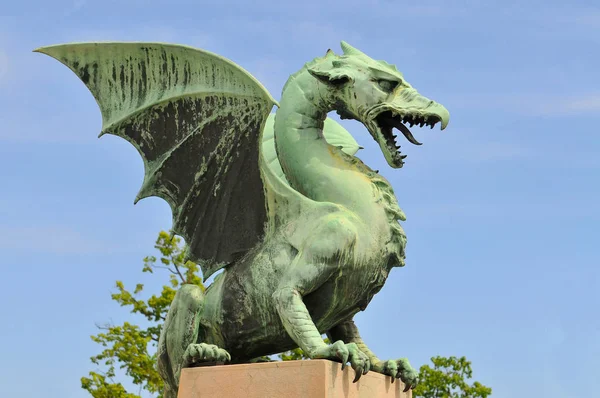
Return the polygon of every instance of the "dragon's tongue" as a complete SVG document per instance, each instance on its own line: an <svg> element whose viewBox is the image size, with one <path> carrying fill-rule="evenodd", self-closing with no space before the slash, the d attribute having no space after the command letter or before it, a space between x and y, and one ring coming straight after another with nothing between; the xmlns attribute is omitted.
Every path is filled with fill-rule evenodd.
<svg viewBox="0 0 600 398"><path fill-rule="evenodd" d="M415 145L422 145L422 143L418 142L414 137L408 128L405 126L400 122L399 122L393 127L395 127L400 131L401 131L408 141Z"/></svg>
<svg viewBox="0 0 600 398"><path fill-rule="evenodd" d="M406 138L409 142L415 145L422 145L422 143L418 142L414 137L410 131L400 120L393 118L387 118L387 122L392 126L400 131Z"/></svg>

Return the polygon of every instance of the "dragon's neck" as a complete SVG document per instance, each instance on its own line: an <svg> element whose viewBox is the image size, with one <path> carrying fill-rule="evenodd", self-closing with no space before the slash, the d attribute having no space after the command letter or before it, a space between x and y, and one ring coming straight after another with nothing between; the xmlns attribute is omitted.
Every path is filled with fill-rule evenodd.
<svg viewBox="0 0 600 398"><path fill-rule="evenodd" d="M306 69L304 69L290 77L284 88L279 108L276 113L274 130L276 150L280 163L288 181L293 188L315 201L338 203L353 211L370 225L382 216L390 228L391 236L387 244L391 252L396 254L396 265L404 265L404 255L405 235L398 221L405 220L404 214L398 206L393 190L388 181L365 165L358 159L327 143L323 135L324 121L328 112L334 108L335 102L330 96L328 88L310 75Z"/></svg>
<svg viewBox="0 0 600 398"><path fill-rule="evenodd" d="M339 148L329 145L324 138L323 133L324 121L328 112L334 108L334 100L330 97L328 88L308 73L305 68L290 77L284 88L279 108L275 117L275 141L279 160L286 176L292 187L306 196L317 201L326 201L341 204L357 212L367 205L368 195L372 186L371 178L375 173L356 158L343 153Z"/></svg>

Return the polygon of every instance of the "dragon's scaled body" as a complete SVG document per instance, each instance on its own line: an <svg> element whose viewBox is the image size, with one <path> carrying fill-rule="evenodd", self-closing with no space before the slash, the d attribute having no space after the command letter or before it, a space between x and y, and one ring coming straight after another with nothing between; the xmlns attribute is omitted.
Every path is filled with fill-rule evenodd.
<svg viewBox="0 0 600 398"><path fill-rule="evenodd" d="M134 145L144 160L145 178L136 200L155 195L167 200L173 212L173 231L187 240L189 259L201 263L204 279L224 268L204 293L195 285L184 285L176 295L162 329L158 350L158 369L165 382L165 397L176 397L181 369L204 362L246 362L258 357L300 347L312 358L325 358L351 363L357 378L371 369L403 380L409 389L416 384L416 373L405 360L380 360L364 344L352 319L382 287L391 268L404 265L406 237L398 221L405 219L389 182L354 156L360 147L346 130L326 115L334 109L343 117L360 120L378 143L390 167L401 168L405 157L399 153L393 128L400 130L411 143L418 144L405 124L447 126L449 115L444 107L420 95L394 66L371 58L342 41L343 54L337 56L330 49L325 56L309 62L286 82L279 105L250 74L221 56L184 46L149 43L87 43L52 46L37 50L58 59L76 73L95 96L103 115L102 133L119 135ZM324 344L321 333L327 333L333 345ZM279 106L275 115L269 115L274 105Z"/></svg>

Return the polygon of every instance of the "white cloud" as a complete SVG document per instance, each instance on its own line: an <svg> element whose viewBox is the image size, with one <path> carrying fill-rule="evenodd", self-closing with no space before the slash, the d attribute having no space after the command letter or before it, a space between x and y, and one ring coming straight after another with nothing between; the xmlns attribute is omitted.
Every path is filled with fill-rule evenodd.
<svg viewBox="0 0 600 398"><path fill-rule="evenodd" d="M68 42L109 41L141 41L164 42L181 42L186 37L183 33L173 28L165 26L157 26L153 25L152 27L142 25L138 26L133 26L129 25L121 28L99 29L94 28L90 29L64 30L60 35L64 37L63 41Z"/></svg>
<svg viewBox="0 0 600 398"><path fill-rule="evenodd" d="M544 20L550 24L556 25L558 21L564 28L564 24L568 24L580 28L591 28L595 29L600 27L600 9L594 8L587 9L585 8L577 8L569 7L565 9L555 9L553 12L546 14Z"/></svg>
<svg viewBox="0 0 600 398"><path fill-rule="evenodd" d="M181 27L165 25L147 24L134 24L136 25L118 26L111 25L109 28L99 28L95 26L90 28L65 28L56 33L53 44L64 42L122 41L139 41L183 44L206 49L215 45L217 41L217 37L213 35L204 33L189 27Z"/></svg>
<svg viewBox="0 0 600 398"><path fill-rule="evenodd" d="M521 145L511 144L500 142L481 142L477 143L473 143L461 147L461 151L460 158L474 162L493 161L505 159L511 159L531 156L531 151Z"/></svg>
<svg viewBox="0 0 600 398"><path fill-rule="evenodd" d="M567 6L555 7L557 6L547 6L538 7L527 4L520 7L512 12L505 12L503 16L513 22L516 18L527 25L527 31L521 32L527 35L529 39L533 39L545 41L553 41L555 47L559 48L563 43L576 41L578 42L587 41L591 44L600 42L600 37L597 33L598 28L600 28L600 9L596 8L573 7L569 2Z"/></svg>
<svg viewBox="0 0 600 398"><path fill-rule="evenodd" d="M328 24L314 18L304 18L299 17L293 20L267 18L267 17L261 19L251 18L228 18L221 21L224 26L228 26L235 27L236 31L245 33L252 36L263 36L267 37L275 34L278 39L283 41L284 45L289 48L281 52L281 56L286 53L290 54L289 47L300 44L307 47L311 47L315 44L320 44L324 47L323 52L327 49L327 45L338 43L342 40L346 40L350 42L355 42L361 36L351 27L342 27ZM322 54L315 54L316 57Z"/></svg>
<svg viewBox="0 0 600 398"><path fill-rule="evenodd" d="M89 238L84 236L79 232L68 227L62 226L32 227L18 227L0 226L0 249L5 250L18 251L45 252L57 254L76 254L105 252L114 248L107 244Z"/></svg>
<svg viewBox="0 0 600 398"><path fill-rule="evenodd" d="M358 12L362 15L375 16L381 18L404 16L416 17L421 16L442 16L455 15L457 11L462 12L476 6L477 0L465 0L449 2L436 0L430 1L420 1L418 5L400 4L394 0L331 0L327 1L315 0L304 0L301 7L296 7L285 2L276 3L269 0L259 0L251 3L255 12L266 15L293 11L294 16L301 18L312 15L312 20L321 17L342 16L346 14L354 14ZM224 3L237 3L237 1L225 0Z"/></svg>
<svg viewBox="0 0 600 398"><path fill-rule="evenodd" d="M567 96L560 94L545 95L541 94L527 94L501 95L493 97L486 95L475 95L456 96L451 99L454 108L469 109L473 110L478 109L486 109L488 110L499 109L517 114L524 114L530 116L562 116L585 115L597 115L600 111L600 93L589 93L578 95L571 95Z"/></svg>
<svg viewBox="0 0 600 398"><path fill-rule="evenodd" d="M239 65L251 73L271 94L274 98L278 99L284 84L288 77L291 71L286 70L286 64L282 59L270 56L263 56L245 65Z"/></svg>
<svg viewBox="0 0 600 398"><path fill-rule="evenodd" d="M86 5L87 1L88 0L74 0L66 10L64 14L65 16L69 16L75 13Z"/></svg>
<svg viewBox="0 0 600 398"><path fill-rule="evenodd" d="M562 105L563 113L596 113L600 112L600 94L595 94L582 97L565 101Z"/></svg>
<svg viewBox="0 0 600 398"><path fill-rule="evenodd" d="M65 99L71 101L88 101L90 107L86 109L85 117L77 116L70 114L57 112L57 114L49 116L44 111L39 108L32 108L31 113L37 113L44 112L43 117L20 120L21 114L8 115L4 121L3 127L0 131L0 142L21 144L26 143L36 143L55 144L59 143L82 144L89 144L94 143L101 128L101 118L99 110L93 101L93 96L91 99L87 97L87 92L86 97L82 98L72 96ZM71 124L64 125L68 117ZM113 136L108 137L117 138Z"/></svg>
<svg viewBox="0 0 600 398"><path fill-rule="evenodd" d="M450 10L448 8L441 5L420 5L414 6L403 7L399 12L404 15L431 17L447 16Z"/></svg>
<svg viewBox="0 0 600 398"><path fill-rule="evenodd" d="M600 111L600 93L594 93L592 94L586 94L578 96L570 96L566 97L561 95L546 96L544 97L536 96L529 99L524 98L520 101L519 108L530 114L533 113L540 116L563 116L586 115L598 114Z"/></svg>
<svg viewBox="0 0 600 398"><path fill-rule="evenodd" d="M0 50L0 84L6 79L8 75L9 63L8 54L7 56L6 52L1 49Z"/></svg>

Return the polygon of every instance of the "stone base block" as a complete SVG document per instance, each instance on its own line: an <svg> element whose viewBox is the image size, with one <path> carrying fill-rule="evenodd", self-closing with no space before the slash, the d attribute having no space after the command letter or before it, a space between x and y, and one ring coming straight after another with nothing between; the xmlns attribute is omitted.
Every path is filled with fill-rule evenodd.
<svg viewBox="0 0 600 398"><path fill-rule="evenodd" d="M251 364L201 367L184 369L181 375L178 398L342 398L412 398L412 392L402 392L404 386L402 382L397 380L392 385L391 378L374 372L363 375L357 383L353 383L354 372L348 365L342 372L340 363L324 360L273 362Z"/></svg>

